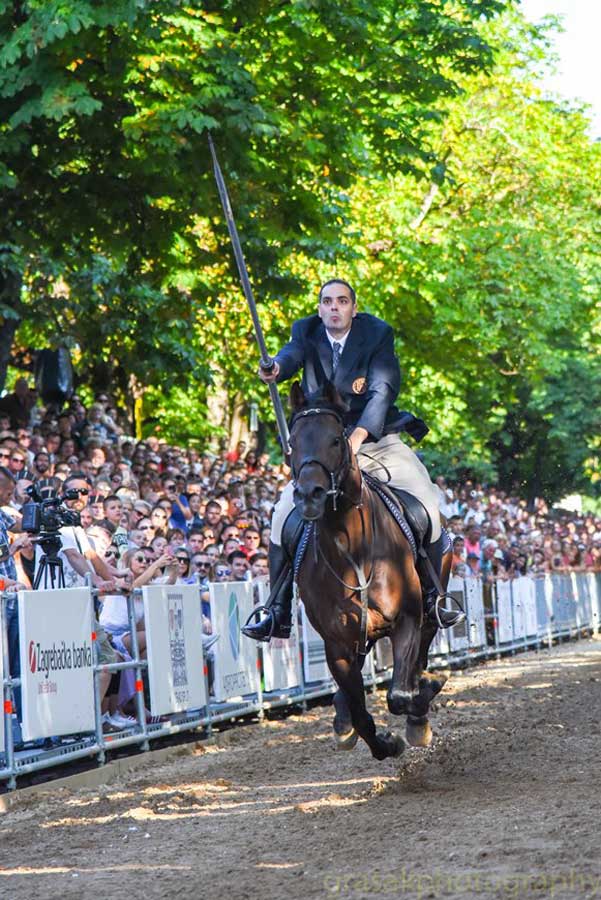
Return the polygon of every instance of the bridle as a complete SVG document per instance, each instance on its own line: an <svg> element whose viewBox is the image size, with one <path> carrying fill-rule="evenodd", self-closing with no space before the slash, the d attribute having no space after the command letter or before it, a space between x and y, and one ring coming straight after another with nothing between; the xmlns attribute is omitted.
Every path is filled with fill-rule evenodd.
<svg viewBox="0 0 601 900"><path fill-rule="evenodd" d="M351 456L348 439L344 433L344 423L342 417L335 409L327 407L313 407L296 412L290 422L290 432L298 421L310 416L325 415L333 416L341 426L342 433L341 440L341 459L336 469L330 469L320 460L314 457L303 459L298 471L292 465L292 480L295 487L304 466L311 464L317 464L324 470L330 483L330 489L326 492L326 496L331 497L334 511L337 511L337 500L343 492L341 486L349 472L351 465Z"/></svg>

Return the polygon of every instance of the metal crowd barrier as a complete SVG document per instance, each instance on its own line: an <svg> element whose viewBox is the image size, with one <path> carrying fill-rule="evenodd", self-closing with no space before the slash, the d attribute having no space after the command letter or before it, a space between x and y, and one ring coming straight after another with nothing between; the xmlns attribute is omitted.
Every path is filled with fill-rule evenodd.
<svg viewBox="0 0 601 900"><path fill-rule="evenodd" d="M148 660L141 657L138 644L133 594L126 599L131 633L131 659L106 665L99 664L92 596L88 587L89 615L93 653L90 669L93 695L93 730L72 734L53 734L54 719L44 720L44 734L36 740L35 727L24 746L15 746L13 727L17 734L15 692L37 676L42 694L48 686L48 662L45 683L36 669L34 641L21 631L20 659L30 665L21 678L11 677L6 608L16 595L7 593L0 594L1 680L3 688L4 729L0 728L0 781L15 790L19 776L91 756L104 765L108 752L131 744L148 751L151 741L180 732L200 729L208 736L214 724L252 714L262 717L267 709L295 705L305 708L308 700L333 694L335 687L326 665L323 643L306 618L301 602L291 640L259 645L240 637L240 625L255 603L264 601L265 584L230 583L210 586L212 625L220 630L215 644L205 652L200 636L200 589L196 586L143 589ZM600 631L601 573L571 573L484 583L478 578L452 578L448 589L464 606L468 619L458 627L437 633L431 652L431 667L464 666L486 658L499 658L502 654L549 647L556 641L596 634ZM101 675L134 670L136 725L117 733L103 734L100 689ZM392 667L391 643L384 639L366 659L363 678L368 690L390 679ZM70 592L59 590L43 592L50 619L58 618ZM163 711L154 725L146 722L145 695ZM36 599L32 591L19 596L20 613ZM202 705L191 708L185 698L191 690ZM32 699L46 714L45 700ZM194 620L194 633L185 624ZM19 625L27 627L24 613Z"/></svg>

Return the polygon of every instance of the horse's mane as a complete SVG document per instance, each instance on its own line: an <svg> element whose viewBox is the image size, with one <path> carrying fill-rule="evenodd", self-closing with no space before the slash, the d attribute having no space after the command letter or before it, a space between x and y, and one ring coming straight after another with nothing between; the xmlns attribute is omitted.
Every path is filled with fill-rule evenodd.
<svg viewBox="0 0 601 900"><path fill-rule="evenodd" d="M334 412L342 418L349 411L349 405L341 396L334 385L328 380L322 388L310 393L304 394L300 391L300 387L291 391L292 418L299 412L303 410L317 408L328 409Z"/></svg>

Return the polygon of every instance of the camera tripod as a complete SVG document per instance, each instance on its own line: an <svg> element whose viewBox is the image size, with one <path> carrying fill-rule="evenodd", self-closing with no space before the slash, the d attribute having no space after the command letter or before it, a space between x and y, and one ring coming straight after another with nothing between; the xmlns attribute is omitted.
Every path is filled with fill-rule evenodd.
<svg viewBox="0 0 601 900"><path fill-rule="evenodd" d="M38 570L35 576L33 589L38 590L41 585L45 589L65 588L65 583L63 562L59 555L62 544L60 536L56 534L40 536L40 545L43 551Z"/></svg>

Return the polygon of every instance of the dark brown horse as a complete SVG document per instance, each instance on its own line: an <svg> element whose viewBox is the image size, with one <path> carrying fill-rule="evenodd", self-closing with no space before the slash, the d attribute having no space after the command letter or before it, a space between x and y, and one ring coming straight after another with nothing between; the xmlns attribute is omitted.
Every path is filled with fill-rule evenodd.
<svg viewBox="0 0 601 900"><path fill-rule="evenodd" d="M390 713L407 716L406 738L412 746L427 746L432 738L427 718L430 701L444 685L444 678L426 675L427 652L438 627L423 619L422 591L410 544L380 498L366 485L344 432L344 404L334 387L328 383L322 396L306 397L296 382L291 391L292 414L290 440L295 505L305 521L313 521L313 536L298 570L298 586L309 620L324 640L328 666L339 688L334 698L336 712L334 729L341 747L350 749L361 736L377 759L400 755L404 748L402 736L389 732L377 732L373 718L367 711L361 669L365 637L370 644L386 636L391 638L394 664L392 679L387 695ZM450 564L450 554L441 580L446 589ZM364 583L363 599L368 601L364 612L359 584Z"/></svg>

